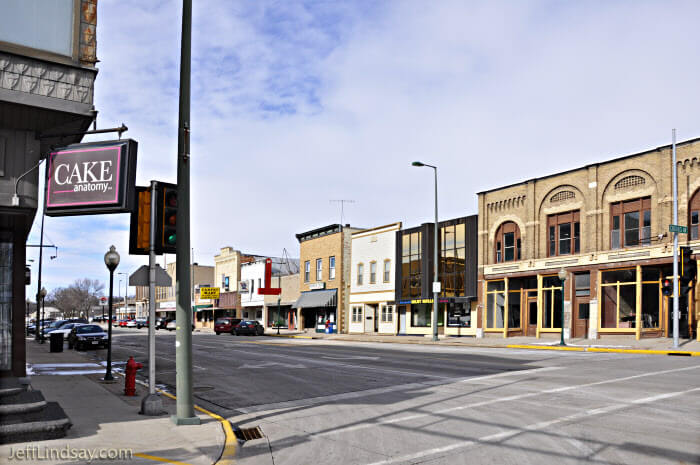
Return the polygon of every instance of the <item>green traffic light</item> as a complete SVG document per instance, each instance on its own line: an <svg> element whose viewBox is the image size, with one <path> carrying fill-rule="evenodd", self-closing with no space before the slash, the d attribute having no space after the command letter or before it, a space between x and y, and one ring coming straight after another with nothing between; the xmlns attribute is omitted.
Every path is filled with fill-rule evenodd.
<svg viewBox="0 0 700 465"><path fill-rule="evenodd" d="M167 243L170 245L175 245L176 243L176 234L172 234L167 237Z"/></svg>

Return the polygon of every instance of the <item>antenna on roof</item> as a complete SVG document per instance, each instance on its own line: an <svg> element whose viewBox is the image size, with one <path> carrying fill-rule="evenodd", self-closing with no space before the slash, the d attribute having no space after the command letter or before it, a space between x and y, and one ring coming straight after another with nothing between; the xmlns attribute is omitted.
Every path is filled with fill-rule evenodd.
<svg viewBox="0 0 700 465"><path fill-rule="evenodd" d="M350 199L339 199L335 200L330 200L330 203L339 203L340 205L340 221L341 229L342 229L344 222L343 224L344 216L344 204L347 203L355 203L355 201Z"/></svg>

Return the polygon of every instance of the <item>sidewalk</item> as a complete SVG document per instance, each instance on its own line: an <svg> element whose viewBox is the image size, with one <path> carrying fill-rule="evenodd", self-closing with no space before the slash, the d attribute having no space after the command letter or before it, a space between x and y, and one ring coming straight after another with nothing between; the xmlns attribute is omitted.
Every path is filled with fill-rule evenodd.
<svg viewBox="0 0 700 465"><path fill-rule="evenodd" d="M504 338L500 336L490 336L479 338L466 336L462 337L455 337L440 335L438 342L434 342L428 337L418 335L414 336L381 335L367 334L330 334L288 330L280 330L280 337L380 343L427 344L490 348L529 348L533 346L544 348L554 348L560 343L559 335L553 334L544 335L540 338L530 337L516 337ZM568 347L575 349L595 351L605 349L625 351L630 350L693 352L700 352L700 342L696 340L681 339L679 348L674 350L672 338L651 338L636 340L632 337L622 336L605 336L599 339L587 339L583 338L571 339L565 341ZM265 336L277 336L277 330L267 330Z"/></svg>
<svg viewBox="0 0 700 465"><path fill-rule="evenodd" d="M225 439L221 423L208 415L198 413L202 424L198 426L175 426L169 418L175 411L175 401L163 396L163 405L169 414L158 417L147 417L139 414L141 398L147 393L147 389L137 384L137 394L134 398L124 396L124 377L115 376L115 384L104 384L99 381L104 375L104 367L97 365L79 352L69 350L59 353L49 353L49 343L41 345L27 339L27 359L33 373L30 378L32 389L41 390L47 400L58 402L69 417L73 425L65 438L31 443L22 443L0 446L0 462L6 463L11 454L29 447L38 448L32 453L48 455L50 449L54 449L53 455L64 450L64 455L42 460L38 454L24 459L25 463L90 463L85 454L94 453L116 454L126 450L119 459L103 462L113 464L153 464L166 462L197 465L214 464L221 455ZM67 456L68 452L79 455ZM14 462L21 462L17 457Z"/></svg>

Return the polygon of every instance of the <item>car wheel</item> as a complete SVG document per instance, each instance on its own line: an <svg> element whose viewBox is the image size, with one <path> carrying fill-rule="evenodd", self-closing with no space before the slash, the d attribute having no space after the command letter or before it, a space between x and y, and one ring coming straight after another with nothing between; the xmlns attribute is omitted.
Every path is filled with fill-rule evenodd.
<svg viewBox="0 0 700 465"><path fill-rule="evenodd" d="M217 336L221 334L220 332L215 332L215 333Z"/></svg>
<svg viewBox="0 0 700 465"><path fill-rule="evenodd" d="M82 349L82 344L78 343L77 343L75 347L76 347L76 350L81 351Z"/></svg>
<svg viewBox="0 0 700 465"><path fill-rule="evenodd" d="M68 342L68 349L73 349L73 344L70 342Z"/></svg>

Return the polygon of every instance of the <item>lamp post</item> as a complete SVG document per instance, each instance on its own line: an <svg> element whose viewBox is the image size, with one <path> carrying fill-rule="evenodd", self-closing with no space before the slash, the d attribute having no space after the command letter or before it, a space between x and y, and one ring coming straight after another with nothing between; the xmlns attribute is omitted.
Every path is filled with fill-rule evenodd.
<svg viewBox="0 0 700 465"><path fill-rule="evenodd" d="M39 293L41 300L41 318L39 323L38 321L37 327L40 327L41 333L40 338L40 342L44 344L44 337L43 330L45 314L45 298L47 294L46 289L42 287ZM39 303L36 304L39 305Z"/></svg>
<svg viewBox="0 0 700 465"><path fill-rule="evenodd" d="M561 321L560 346L565 346L564 337L564 311L565 303L564 305L565 293L565 282L567 277L567 273L565 269L561 268L558 273L558 276L561 281L562 291Z"/></svg>
<svg viewBox="0 0 700 465"><path fill-rule="evenodd" d="M125 316L128 320L128 273L124 272L118 272L117 274L121 276L121 275L125 275L123 279L125 284L125 293L123 301L122 300L123 306L123 311ZM121 286L122 278L120 278L119 283L120 281L119 293L121 299Z"/></svg>
<svg viewBox="0 0 700 465"><path fill-rule="evenodd" d="M109 300L108 319L109 317L108 332L107 359L106 371L104 381L113 381L113 377L111 371L111 353L112 349L111 345L112 339L112 327L113 295L113 274L119 263L120 257L113 245L112 245L104 257L104 261L110 273L109 290Z"/></svg>
<svg viewBox="0 0 700 465"><path fill-rule="evenodd" d="M411 166L420 167L428 167L434 169L435 199L435 220L434 243L434 279L432 284L433 298L432 326L433 332L432 341L438 341L438 301L440 290L440 286L438 274L438 237L439 233L438 214L438 201L437 178L437 167L432 165L426 164L419 161L414 161Z"/></svg>

